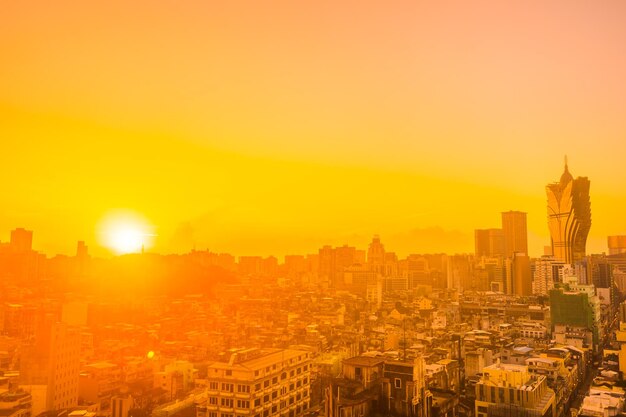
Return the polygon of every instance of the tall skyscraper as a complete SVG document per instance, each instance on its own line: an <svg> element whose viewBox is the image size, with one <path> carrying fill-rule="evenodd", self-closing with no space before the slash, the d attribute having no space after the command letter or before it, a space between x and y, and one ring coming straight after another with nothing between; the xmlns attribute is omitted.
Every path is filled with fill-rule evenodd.
<svg viewBox="0 0 626 417"><path fill-rule="evenodd" d="M573 264L584 259L586 252L586 241L591 225L591 215L589 191L590 187L590 182L587 177L574 178L569 172L566 158L564 171L559 182L546 185L548 220L548 225L551 237L553 255L556 259L561 260L569 264Z"/></svg>
<svg viewBox="0 0 626 417"><path fill-rule="evenodd" d="M478 257L482 256L491 257L504 255L504 237L502 229L475 229L475 255Z"/></svg>
<svg viewBox="0 0 626 417"><path fill-rule="evenodd" d="M10 245L13 251L20 253L28 252L32 250L32 242L33 232L29 230L22 228L17 228L11 232L10 241Z"/></svg>
<svg viewBox="0 0 626 417"><path fill-rule="evenodd" d="M80 370L80 334L76 329L56 321L52 315L46 315L40 319L34 337L29 344L22 346L20 365L20 386L33 395L33 410L37 409L42 411L57 410L78 406L78 393Z"/></svg>
<svg viewBox="0 0 626 417"><path fill-rule="evenodd" d="M527 296L532 295L532 277L530 263L530 258L526 254L519 252L515 252L512 257L507 259L506 287L507 293L522 296Z"/></svg>
<svg viewBox="0 0 626 417"><path fill-rule="evenodd" d="M527 220L526 213L517 211L502 212L502 227L504 238L504 253L506 257L511 258L514 253L522 253L528 256L527 231Z"/></svg>
<svg viewBox="0 0 626 417"><path fill-rule="evenodd" d="M373 239L368 248L367 257L367 262L372 270L379 273L384 273L385 255L385 250L383 244L382 244L378 235L374 235Z"/></svg>

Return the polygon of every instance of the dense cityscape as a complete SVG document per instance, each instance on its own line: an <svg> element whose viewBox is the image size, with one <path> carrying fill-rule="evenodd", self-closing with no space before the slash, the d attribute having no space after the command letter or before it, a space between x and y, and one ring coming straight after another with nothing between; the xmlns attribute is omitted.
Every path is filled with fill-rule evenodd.
<svg viewBox="0 0 626 417"><path fill-rule="evenodd" d="M137 0L4 0L0 14L0 417L626 417L626 170L626 1L390 0L193 0L171 1Z"/></svg>
<svg viewBox="0 0 626 417"><path fill-rule="evenodd" d="M538 259L528 256L526 212L503 211L501 228L475 230L474 254L412 254L402 259L383 244L384 238L375 235L367 248L322 246L317 253L285 256L281 263L276 257L241 256L197 250L184 254L162 255L144 251L107 258L92 258L84 241L78 242L75 255L50 257L33 249L33 231L18 227L10 233L10 241L0 245L0 417L271 417L321 416L332 417L400 416L433 417L608 417L624 414L626 357L626 236L607 236L608 253L586 254L586 239L591 226L590 181L585 177L573 177L566 162L560 179L547 185L547 223L552 243Z"/></svg>

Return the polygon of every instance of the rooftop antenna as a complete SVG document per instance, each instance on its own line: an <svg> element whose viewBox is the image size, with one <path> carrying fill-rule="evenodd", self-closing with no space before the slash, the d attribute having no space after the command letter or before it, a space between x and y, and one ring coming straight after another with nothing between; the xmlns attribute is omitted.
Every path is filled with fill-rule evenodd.
<svg viewBox="0 0 626 417"><path fill-rule="evenodd" d="M566 170L568 166L568 159L567 155L565 155L564 159L565 165Z"/></svg>

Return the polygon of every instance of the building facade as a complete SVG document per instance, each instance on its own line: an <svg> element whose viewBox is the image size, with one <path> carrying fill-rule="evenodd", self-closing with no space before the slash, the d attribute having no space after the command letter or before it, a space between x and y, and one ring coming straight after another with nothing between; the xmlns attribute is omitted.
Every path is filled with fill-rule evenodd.
<svg viewBox="0 0 626 417"><path fill-rule="evenodd" d="M285 416L290 417L300 416L307 412L310 402L310 392L311 354L305 351L278 349L235 349L229 351L223 361L213 363L208 368L207 382L208 386L206 409L206 417L232 417L244 415L255 417Z"/></svg>
<svg viewBox="0 0 626 417"><path fill-rule="evenodd" d="M591 225L591 207L589 194L590 182L586 177L573 178L568 169L567 160L560 181L546 186L548 219L548 225L551 237L553 256L557 259L570 264L582 261L586 254L586 241Z"/></svg>
<svg viewBox="0 0 626 417"><path fill-rule="evenodd" d="M548 387L546 377L533 375L529 371L527 365L495 364L483 368L483 375L475 387L476 392L475 411L475 417L555 417L555 392Z"/></svg>
<svg viewBox="0 0 626 417"><path fill-rule="evenodd" d="M523 253L524 255L528 255L527 233L527 216L525 212L514 211L502 212L502 228L504 240L504 250L505 256L510 258L516 253Z"/></svg>

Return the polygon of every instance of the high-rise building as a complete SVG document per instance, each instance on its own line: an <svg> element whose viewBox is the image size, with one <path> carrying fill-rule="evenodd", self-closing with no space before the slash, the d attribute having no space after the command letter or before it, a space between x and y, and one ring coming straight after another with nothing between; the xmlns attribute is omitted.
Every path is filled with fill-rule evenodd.
<svg viewBox="0 0 626 417"><path fill-rule="evenodd" d="M328 286L336 288L340 288L343 286L344 270L348 267L356 263L357 259L357 251L355 247L345 245L340 247L332 248L329 244L319 249L318 261L319 265L318 272L321 282L324 286Z"/></svg>
<svg viewBox="0 0 626 417"><path fill-rule="evenodd" d="M504 256L504 235L502 229L475 229L475 255L478 257L484 256L489 257L500 256Z"/></svg>
<svg viewBox="0 0 626 417"><path fill-rule="evenodd" d="M473 277L474 275L473 289L483 291L506 292L506 271L504 258L500 257L483 257L473 266Z"/></svg>
<svg viewBox="0 0 626 417"><path fill-rule="evenodd" d="M615 236L609 236L608 241L609 255L615 255L619 254L626 253L626 235L619 235Z"/></svg>
<svg viewBox="0 0 626 417"><path fill-rule="evenodd" d="M80 367L80 332L56 320L49 314L38 323L34 338L30 344L23 347L20 362L20 383L24 389L33 395L33 409L48 411L70 408L78 405L78 398Z"/></svg>
<svg viewBox="0 0 626 417"><path fill-rule="evenodd" d="M88 248L84 241L78 241L77 243L76 258L81 259L85 259L89 256L88 252Z"/></svg>
<svg viewBox="0 0 626 417"><path fill-rule="evenodd" d="M566 326L571 329L576 329L581 333L588 331L592 336L594 347L597 347L597 343L600 338L602 332L602 328L600 320L601 315L599 298L595 294L595 288L591 285L570 285L569 291L562 288L554 288L549 292L550 302L551 321L554 329L558 325Z"/></svg>
<svg viewBox="0 0 626 417"><path fill-rule="evenodd" d="M510 274L510 280L511 284L509 288L511 288L513 294L521 296L528 296L532 295L532 277L530 263L530 258L525 253L515 252L510 260L509 268Z"/></svg>
<svg viewBox="0 0 626 417"><path fill-rule="evenodd" d="M504 255L510 258L516 252L528 255L527 232L527 218L526 213L517 211L502 212L502 228L504 240Z"/></svg>
<svg viewBox="0 0 626 417"><path fill-rule="evenodd" d="M555 284L563 281L563 269L565 265L563 261L556 260L551 256L545 256L534 261L531 268L533 277L532 289L533 295L548 295L550 290L554 288Z"/></svg>
<svg viewBox="0 0 626 417"><path fill-rule="evenodd" d="M10 242L10 246L14 252L22 253L32 251L32 242L33 232L29 230L22 228L18 228L12 231L11 230Z"/></svg>
<svg viewBox="0 0 626 417"><path fill-rule="evenodd" d="M375 272L383 274L384 273L385 257L385 252L384 245L382 244L378 235L374 235L373 239L368 248L367 257L367 262L370 268Z"/></svg>
<svg viewBox="0 0 626 417"><path fill-rule="evenodd" d="M564 171L559 181L546 186L547 200L548 222L554 257L569 264L573 264L584 259L586 252L586 241L591 225L591 207L589 194L590 182L587 177L573 178L569 171L566 158Z"/></svg>
<svg viewBox="0 0 626 417"><path fill-rule="evenodd" d="M421 285L425 285L432 286L432 281L430 274L428 261L424 256L412 254L408 256L403 264L403 275L408 277L408 284L409 288L416 288Z"/></svg>

